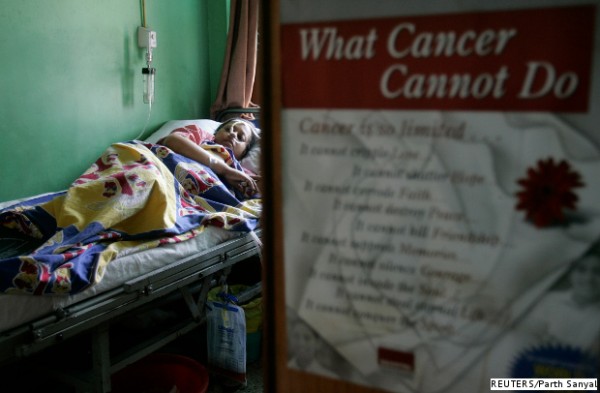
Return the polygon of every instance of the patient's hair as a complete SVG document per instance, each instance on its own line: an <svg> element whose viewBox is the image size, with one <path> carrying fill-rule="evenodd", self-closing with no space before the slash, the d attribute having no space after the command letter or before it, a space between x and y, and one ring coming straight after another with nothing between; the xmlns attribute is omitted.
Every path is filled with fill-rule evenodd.
<svg viewBox="0 0 600 393"><path fill-rule="evenodd" d="M260 132L257 128L254 123L248 120L241 118L230 118L221 123L217 128L214 133L216 134L220 129L232 123L236 123L241 122L245 124L250 128L251 132L251 140L247 144L246 150L242 153L242 158L246 156L249 152L256 144L260 139Z"/></svg>

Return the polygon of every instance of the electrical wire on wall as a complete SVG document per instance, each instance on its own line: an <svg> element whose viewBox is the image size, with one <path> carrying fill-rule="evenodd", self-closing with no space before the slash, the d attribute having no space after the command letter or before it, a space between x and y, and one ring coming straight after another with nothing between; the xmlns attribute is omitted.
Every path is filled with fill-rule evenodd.
<svg viewBox="0 0 600 393"><path fill-rule="evenodd" d="M141 0L142 19L142 27L147 27L146 22L146 9L145 0Z"/></svg>

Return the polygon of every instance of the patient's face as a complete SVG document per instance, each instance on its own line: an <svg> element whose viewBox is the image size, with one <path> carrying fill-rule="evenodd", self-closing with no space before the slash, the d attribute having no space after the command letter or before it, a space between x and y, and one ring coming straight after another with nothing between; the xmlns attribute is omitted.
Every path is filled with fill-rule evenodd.
<svg viewBox="0 0 600 393"><path fill-rule="evenodd" d="M244 122L232 120L234 121L229 121L219 128L215 135L215 143L222 145L231 149L237 159L242 159L252 138L252 132L248 124Z"/></svg>

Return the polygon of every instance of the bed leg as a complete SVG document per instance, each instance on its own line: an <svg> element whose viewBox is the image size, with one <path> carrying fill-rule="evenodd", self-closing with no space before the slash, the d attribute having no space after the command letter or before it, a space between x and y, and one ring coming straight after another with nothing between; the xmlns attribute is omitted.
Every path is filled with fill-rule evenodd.
<svg viewBox="0 0 600 393"><path fill-rule="evenodd" d="M100 325L94 329L92 336L92 350L93 364L92 377L93 379L94 393L107 393L111 391L109 340L109 330L107 325Z"/></svg>
<svg viewBox="0 0 600 393"><path fill-rule="evenodd" d="M195 321L200 322L204 314L204 307L212 279L212 274L202 280L201 289L199 294L197 300L194 299L188 287L183 287L179 289L187 306Z"/></svg>

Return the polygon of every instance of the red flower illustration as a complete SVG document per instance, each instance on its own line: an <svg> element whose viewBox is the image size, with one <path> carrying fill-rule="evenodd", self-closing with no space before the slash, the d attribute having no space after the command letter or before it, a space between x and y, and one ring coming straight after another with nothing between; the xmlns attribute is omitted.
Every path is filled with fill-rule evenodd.
<svg viewBox="0 0 600 393"><path fill-rule="evenodd" d="M523 190L516 193L518 201L515 209L525 211L527 219L532 221L536 227L546 227L553 224L564 223L566 219L564 213L565 209L575 210L578 197L574 192L575 188L584 186L579 173L575 172L565 160L556 163L553 158L537 161L537 167L532 167L527 170L527 177L516 180L518 184L522 186Z"/></svg>

